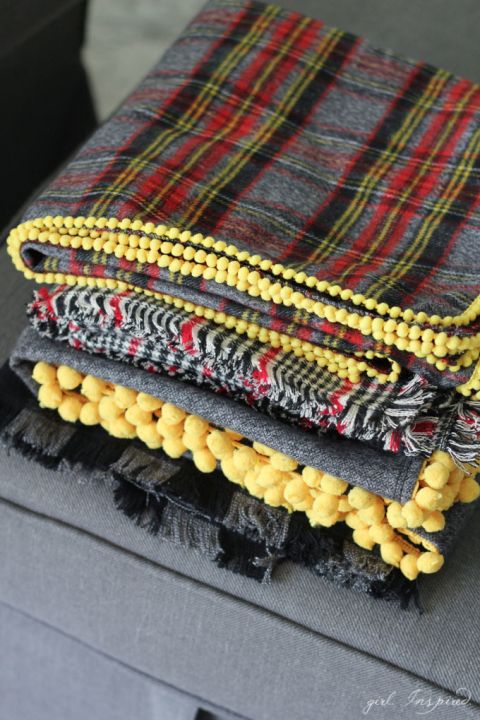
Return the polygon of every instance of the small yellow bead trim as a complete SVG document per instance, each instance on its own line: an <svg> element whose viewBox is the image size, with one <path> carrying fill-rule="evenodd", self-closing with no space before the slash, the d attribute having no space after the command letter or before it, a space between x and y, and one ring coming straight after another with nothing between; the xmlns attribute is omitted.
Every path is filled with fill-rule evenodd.
<svg viewBox="0 0 480 720"><path fill-rule="evenodd" d="M32 377L39 385L38 399L41 406L56 410L65 421L94 425L99 424L112 436L127 439L138 438L152 449L162 448L170 457L178 458L190 451L196 467L203 473L213 472L218 464L227 479L242 486L250 493L272 506L283 506L289 511L304 511L312 525L329 527L343 520L353 531L353 539L359 546L371 550L378 543L384 561L399 567L411 580L420 572L435 572L443 562L437 548L412 530L420 527L432 533L442 530L446 524L443 512L457 502L471 503L480 495L480 487L474 477L457 468L447 453L437 451L424 463L413 498L404 505L379 496L359 487L351 487L341 479L309 466L300 467L296 460L257 442L250 445L242 435L230 430L217 428L201 417L189 414L179 407L133 389L111 384L91 375L86 376L67 366L55 366L40 362L34 366ZM400 534L406 535L416 546L426 546L426 554L410 544Z"/></svg>
<svg viewBox="0 0 480 720"><path fill-rule="evenodd" d="M153 297L165 303L170 304L233 330L238 334L245 334L251 339L255 339L274 348L280 348L285 352L292 352L298 357L302 357L336 375L353 383L358 383L364 373L370 378L374 378L381 384L398 381L401 369L397 362L372 351L358 352L351 356L295 338L286 334L264 328L255 323L250 322L167 294L156 292L114 279L79 276L56 272L34 273L24 265L19 253L14 253L9 245L9 251L18 270L22 271L27 279L33 279L38 283L74 285L114 289L121 291L130 290ZM380 359L386 361L391 370L387 373L379 369L371 362ZM29 236L36 235L36 232L29 231ZM51 244L57 244L55 237ZM63 247L69 246L63 241Z"/></svg>
<svg viewBox="0 0 480 720"><path fill-rule="evenodd" d="M480 334L464 338L420 326L426 324L445 327L456 327L472 323L480 310L480 298L459 316L442 318L389 306L339 286L251 254L223 241L164 225L145 224L138 220L109 218L48 216L24 222L12 230L8 238L8 250L16 267L28 278L40 282L128 289L165 298L161 293L152 293L122 281L70 275L62 273L34 273L21 260L20 247L24 242L31 241L100 252L142 264L155 264L172 272L226 284L265 301L290 306L360 332L387 346L392 346L421 358L441 371L455 371L472 365L480 357ZM375 312L377 316L363 315L314 300L286 285L282 281L317 291ZM480 392L480 368L468 383L461 386L461 393L467 396ZM399 376L395 362L389 374L371 371L370 377L376 377L383 383ZM229 323L242 323L243 333L260 333L259 325L232 318ZM295 338L290 338L294 351L310 357L312 349L302 349L305 343ZM449 364L447 358L455 356L454 364Z"/></svg>

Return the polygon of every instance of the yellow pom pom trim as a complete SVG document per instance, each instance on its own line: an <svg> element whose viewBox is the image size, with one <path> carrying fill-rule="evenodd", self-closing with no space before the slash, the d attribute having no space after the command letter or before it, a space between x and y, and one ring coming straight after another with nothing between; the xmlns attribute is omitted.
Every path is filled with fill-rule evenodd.
<svg viewBox="0 0 480 720"><path fill-rule="evenodd" d="M88 375L83 378L81 389L82 394L90 401L98 403L102 398L104 394L107 394L107 384L102 380L91 375Z"/></svg>
<svg viewBox="0 0 480 720"><path fill-rule="evenodd" d="M57 379L59 384L62 389L67 390L72 390L76 388L81 384L83 376L80 373L73 369L64 365L62 365L57 368Z"/></svg>
<svg viewBox="0 0 480 720"><path fill-rule="evenodd" d="M126 409L133 405L136 402L137 394L134 390L122 386L116 385L114 389L114 395L115 403L122 409Z"/></svg>
<svg viewBox="0 0 480 720"><path fill-rule="evenodd" d="M46 384L52 384L56 383L57 374L56 369L52 366L44 362L37 362L33 370L32 376L36 383L43 385Z"/></svg>
<svg viewBox="0 0 480 720"><path fill-rule="evenodd" d="M341 479L310 466L301 467L296 460L259 442L249 445L243 436L232 430L213 427L206 419L188 413L174 405L125 387L115 386L92 376L78 377L62 369L62 380L71 385L74 377L78 392L60 388L57 369L45 363L33 369L33 377L39 381L38 397L41 405L58 410L63 418L70 422L79 421L87 425L99 424L114 437L133 439L137 437L152 449L162 448L171 458L179 458L190 450L197 468L204 473L213 472L219 464L224 476L272 506L283 506L289 511L304 511L313 525L329 527L343 520L353 531L353 541L369 550L378 544L383 559L399 568L407 578L414 579L416 572L435 572L444 563L434 544L412 531L419 526L432 533L442 530L446 520L442 511L455 502L473 502L480 493L480 488L474 477L456 467L449 457L437 450L426 463L419 477L418 486L412 499L403 505L380 497L359 487L351 487ZM432 482L444 485L438 490L428 484ZM422 545L427 552L420 552Z"/></svg>
<svg viewBox="0 0 480 720"><path fill-rule="evenodd" d="M101 417L98 408L98 404L90 401L89 401L82 405L79 416L79 419L81 423L88 426L92 426L100 423Z"/></svg>
<svg viewBox="0 0 480 720"><path fill-rule="evenodd" d="M82 403L80 398L72 396L64 396L64 397L58 408L58 412L62 419L67 422L75 422L79 420L80 414L82 407Z"/></svg>
<svg viewBox="0 0 480 720"><path fill-rule="evenodd" d="M277 264L212 238L171 227L124 218L120 220L112 218L46 216L27 221L12 229L7 240L7 249L16 267L29 279L48 283L105 287L122 291L130 289L194 311L199 316L205 316L238 332L304 357L355 383L363 372L381 382L397 382L401 367L387 356L391 345L425 360L440 371L455 370L478 362L470 379L457 389L466 396L478 396L480 389L480 333L463 336L455 334L457 328L471 325L480 313L480 296L459 315L442 317L389 305L325 280ZM162 293L155 292L122 280L62 273L35 271L26 266L21 256L21 246L25 241L99 252L107 258L110 253L141 265L149 264L168 269L171 273L196 277L235 287L237 291L313 315L344 327L356 328L365 335L371 336L386 349L382 358L391 366L388 373L378 369L367 354L358 360L286 335L281 335L250 322ZM347 307L338 307L329 300L338 296L344 301L360 307L360 314ZM314 302L308 295L312 288L320 299Z"/></svg>
<svg viewBox="0 0 480 720"><path fill-rule="evenodd" d="M61 404L63 397L63 393L57 382L49 382L39 387L38 398L40 406L49 409L57 409Z"/></svg>
<svg viewBox="0 0 480 720"><path fill-rule="evenodd" d="M136 399L136 402L141 409L147 412L151 413L161 408L163 404L162 401L148 394L141 392L139 392Z"/></svg>

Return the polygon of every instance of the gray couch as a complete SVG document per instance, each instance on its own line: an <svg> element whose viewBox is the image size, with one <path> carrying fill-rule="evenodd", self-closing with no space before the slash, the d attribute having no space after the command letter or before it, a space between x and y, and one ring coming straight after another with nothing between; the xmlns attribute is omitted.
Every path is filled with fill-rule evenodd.
<svg viewBox="0 0 480 720"><path fill-rule="evenodd" d="M359 718L412 718L425 713L436 719L480 718L478 651L480 644L480 516L478 512L442 574L422 579L423 616L337 588L292 565L283 565L270 587L220 570L202 556L152 537L114 509L109 491L99 483L81 481L73 475L51 472L0 451L0 720L175 720L242 717L254 720L307 720ZM480 10L477 0L409 0L288 2L282 3L369 37L378 44L428 60L480 80L478 33ZM1 358L5 358L23 323L23 308L32 288L11 269L4 248L0 254ZM471 701L459 704L456 692L469 696Z"/></svg>

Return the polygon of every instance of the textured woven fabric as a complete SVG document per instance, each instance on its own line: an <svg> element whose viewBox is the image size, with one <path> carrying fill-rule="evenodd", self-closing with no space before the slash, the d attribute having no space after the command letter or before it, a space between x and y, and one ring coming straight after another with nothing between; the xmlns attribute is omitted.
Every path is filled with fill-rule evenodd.
<svg viewBox="0 0 480 720"><path fill-rule="evenodd" d="M59 363L69 362L70 357L73 360L74 366L77 370L74 380L74 384L68 383L70 390L65 392L65 398L67 403L71 400L80 403L82 402L82 395L73 390L74 385L79 385L87 372L90 378L95 377L102 377L101 386L103 385L108 398L109 405L112 397L111 393L114 389L118 389L123 393L126 387L116 384L115 379L122 378L122 380L127 382L127 386L146 389L151 391L156 395L162 384L156 385L158 377L147 372L146 376L149 380L153 380L153 386L146 383L144 377L145 371L134 369L130 369L128 376L124 373L119 376L119 368L123 368L123 364L104 360L94 357L91 358L83 352L79 350L65 350L57 344L42 339L37 336L33 332L29 331L24 336L17 347L11 359L11 364L17 374L24 380L26 385L30 386L35 395L39 392L39 398L42 404L42 396L37 384L39 380L34 369L34 360L38 355L43 358L43 373L45 370L45 360L50 360L54 359L54 363L50 367L55 375L55 366ZM449 553L471 513L474 506L472 503L473 497L478 497L478 487L476 483L470 480L467 484L476 486L470 490L475 490L474 496L468 501L463 489L458 497L457 501L452 504L453 496L448 500L447 505L442 509L447 511L441 524L435 528L429 526L428 522L423 526L419 526L419 519L411 526L415 529L413 533L409 530L404 531L407 533L409 542L406 543L404 537L397 532L393 533L397 543L399 542L403 552L417 554L423 545L429 550L434 550L444 555ZM304 487L302 479L303 473L295 472L299 463L289 461L290 473L279 473L285 476L284 481L288 482L289 486L280 491L283 498L283 505L291 511L297 509L303 514L305 511L310 522L315 526L319 525L332 527L331 522L324 522L327 520L322 516L318 516L316 508L316 502L325 489L332 500L331 493L348 492L348 486L342 480L336 480L330 475L330 480L335 483L335 488L330 485L328 489L321 485L324 490L312 490L316 499L314 505L309 508L305 501L301 501L302 495L298 483ZM175 423L182 417L180 432L191 435L189 440L186 436L179 450L174 448L171 444L167 447L167 438L171 435L164 426L163 409L161 409L156 417L161 418L158 423L162 423L162 428L157 431L161 433L166 433L166 438L160 443L154 439L153 447L157 448L161 447L167 453L174 457L179 457L184 454L187 448L193 447L191 455L195 463L198 464L198 469L207 474L207 481L209 475L213 470L216 464L210 465L206 468L205 461L201 459L201 448L210 447L215 454L214 447L210 445L204 434L202 442L198 443L198 432L187 426L187 420L183 409L180 414L175 413ZM232 473L232 469L228 470L228 464L224 465L223 455L223 451L218 455L214 456L222 461L217 466L227 478L235 484L245 488L250 493L267 503L272 504L277 507L280 501L275 492L276 501L272 495L267 496L263 488L259 486L252 485L245 474L246 470L242 463L243 470L239 472L241 468L239 467ZM365 459L363 451L364 446L361 446L362 450L358 453L349 454L350 448L347 447L346 453L340 456L337 455L337 461L338 465L333 465L333 472L338 479L340 469L345 467L345 458L347 461L347 467L351 468L352 464L358 468L361 461ZM47 433L48 443L57 447L65 444L64 435L67 434L69 438L73 432L71 424L63 424L60 432ZM20 420L12 426L10 432L14 435L19 435L22 439L22 444L24 444L24 439L32 433L29 424L25 424L21 417ZM366 521L369 525L372 521L367 511L366 515L356 515L356 510L348 515L355 515L355 517L342 518L350 528L358 528L357 520L361 520L364 525ZM198 415L206 405L202 404L202 398L199 403L197 398L192 398L188 390L185 396L187 399L187 407L194 407L195 422L199 420ZM130 432L135 430L135 428L127 422L129 429L126 436L122 431L119 436L132 442L134 438L138 438L150 445L151 439L146 438L143 433ZM383 520L390 524L392 529L398 527L395 517L395 510L392 516L390 513L391 507L387 512L386 518L383 511L380 515L375 515L374 524ZM101 423L101 416L98 415L99 406L97 406L97 410L90 419L77 413L73 415L80 418L80 422L86 422L90 426ZM381 487L385 493L385 487L392 487L394 478L386 475L387 469L386 461L380 465L383 469L384 477ZM128 398L125 399L129 405L135 407L135 403L140 401L136 391L128 390ZM320 459L318 467L321 470L319 478L313 478L314 486L317 481L323 483L322 477L324 477L325 467ZM102 422L102 427L116 436L118 436L117 432L109 422ZM236 445L244 448L250 444L246 439L238 435ZM83 396L83 403L88 397L89 401L85 407L95 405L91 400L94 397L91 395L92 387L90 392L85 389L87 396ZM355 530L352 537L355 542L359 542L361 547L365 547L365 541L357 535ZM124 420L132 419L135 422L149 422L145 416L142 420L130 418L129 411L126 411ZM265 467L266 457L262 458L258 457L258 451L263 452L263 448L258 448L256 461L261 463L261 467ZM352 493L348 493L348 496L344 496L342 502L349 498L348 506L350 506L350 499L356 508L356 501L353 497ZM269 479L267 485L271 489L272 483L279 482L280 478L274 479L273 474ZM383 504L382 498L371 495L371 501ZM334 456L329 456L327 447L326 459L331 462L335 460ZM310 471L314 469L311 466L311 458L303 463L309 466ZM458 482L453 478L458 472L458 468L450 480L458 486ZM250 437L255 438L254 430L249 427ZM67 415L59 408L62 418L67 419ZM110 381L110 388L104 384L107 377ZM167 393L171 401L173 397L176 403L175 395ZM212 502L215 503L216 492L213 490L213 495ZM210 432L203 424L202 428L203 432ZM218 422L221 413L217 413L217 427L219 427ZM420 486L424 485L422 480L423 474L420 477ZM70 422L73 422L74 417L69 414ZM99 398L96 394L100 387L95 392L97 402L99 402ZM404 509L409 517L407 504ZM428 520L429 512L425 515L421 514ZM337 517L336 522L342 522L341 518ZM217 404L215 401L213 404L214 412ZM132 382L128 382L128 377L132 377ZM384 553L383 546L381 546L382 557ZM432 460L428 460L427 466L431 464ZM372 545L368 543L369 549L373 549ZM68 366L63 365L63 369L68 369ZM404 567L402 563L400 566L403 572ZM455 496L457 498L457 490L454 490ZM294 492L293 496L290 495L290 490ZM287 438L292 439L289 432ZM105 375L101 372L106 368ZM271 446L270 438L267 445ZM39 433L34 429L34 435ZM214 430L214 433L219 433L219 430ZM206 492L207 494L211 491L207 488ZM58 408L58 401L54 406ZM170 410L172 406L170 404L169 415L171 415ZM231 446L231 453L235 449ZM383 542L377 538L376 542ZM158 407L158 402L153 403ZM294 450L293 456L297 457ZM341 498L336 498L339 503ZM178 434L175 427L175 435ZM255 442L252 448L256 448ZM331 471L332 465L328 465ZM361 482L365 482L364 476ZM349 446L345 440L344 444ZM413 497L416 498L416 491ZM123 400L121 406L124 407ZM233 404L237 408L238 404ZM139 432L141 428L136 428ZM426 470L422 471L425 475ZM391 537L391 528L389 533ZM116 390L114 394L116 398ZM285 455L281 456L285 459ZM351 492L355 493L355 489ZM77 371L81 369L80 373ZM118 413L114 415L117 417ZM417 513L419 509L417 506Z"/></svg>
<svg viewBox="0 0 480 720"><path fill-rule="evenodd" d="M301 513L288 514L284 509L270 507L235 487L216 472L205 479L190 460L169 460L159 451L147 450L136 443L108 437L101 428L88 428L63 422L54 412L40 409L25 386L6 365L0 371L0 438L7 448L28 457L53 470L61 468L87 474L89 479L101 479L111 485L117 507L149 531L164 539L203 553L222 567L263 582L269 581L277 564L287 558L308 567L313 573L355 590L406 604L415 590L415 585L404 580L396 569L386 564L377 556L354 545L351 540L351 530L344 525L329 529L312 529Z"/></svg>
<svg viewBox="0 0 480 720"><path fill-rule="evenodd" d="M479 275L477 246L479 223L480 89L476 85L425 64L404 60L373 48L359 38L289 12L257 2L213 1L201 12L115 116L93 138L27 211L26 219L51 216L138 218L152 227L139 233L155 244L170 237L155 229L155 222L213 236L225 245L215 249L218 273L232 261L246 270L233 282L204 270L208 262L196 276L191 267L165 264L114 252L106 237L92 250L75 241L70 248L39 241L37 235L21 237L23 265L54 280L55 273L116 279L189 300L278 331L336 348L373 349L429 376L440 385L457 385L471 379L480 344L478 313ZM195 254L195 235L179 237L184 260ZM130 225L112 226L113 242L132 233ZM53 227L47 221L38 230Z"/></svg>
<svg viewBox="0 0 480 720"><path fill-rule="evenodd" d="M232 334L214 323L152 299L143 299L132 292L119 294L114 291L60 287L50 292L46 289L37 292L28 310L32 325L41 335L68 343L73 347L159 373L164 373L246 403L271 416L312 431L334 431L347 437L369 442L381 449L413 455L430 455L436 448L443 448L464 461L474 461L480 450L480 414L474 410L473 403L460 400L457 392L440 393L420 376L405 372L396 384L381 385L365 377L361 382L354 384L289 353L269 349L255 340ZM473 420L469 434L465 428L466 406Z"/></svg>
<svg viewBox="0 0 480 720"><path fill-rule="evenodd" d="M416 485L423 461L421 457L406 457L402 454L384 453L358 441L345 439L335 434L317 435L279 421L258 412L253 408L230 399L224 394L216 394L206 389L182 382L169 375L152 373L146 370L71 348L68 344L55 342L41 336L31 328L26 328L20 337L11 355L10 362L12 367L34 394L39 390L31 375L34 363L40 361L72 367L83 373L103 378L109 382L125 386L162 398L183 408L188 412L201 415L217 426L230 428L253 441L257 440L295 458L303 465L309 464L343 478L351 484L363 487L372 492L404 502L409 500Z"/></svg>

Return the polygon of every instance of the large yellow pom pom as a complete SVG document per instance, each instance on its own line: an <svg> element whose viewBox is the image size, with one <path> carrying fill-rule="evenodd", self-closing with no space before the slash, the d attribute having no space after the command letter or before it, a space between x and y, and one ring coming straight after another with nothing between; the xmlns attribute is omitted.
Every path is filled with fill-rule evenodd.
<svg viewBox="0 0 480 720"><path fill-rule="evenodd" d="M428 574L434 573L441 569L444 563L444 559L442 555L432 552L425 552L420 555L417 560L417 565L420 572Z"/></svg>
<svg viewBox="0 0 480 720"><path fill-rule="evenodd" d="M184 426L183 421L175 425L167 424L161 416L157 421L156 426L159 433L164 437L177 438L181 438L184 433Z"/></svg>
<svg viewBox="0 0 480 720"><path fill-rule="evenodd" d="M316 516L329 516L333 514L338 511L338 500L336 496L325 493L321 493L318 497L316 497L313 503L313 511Z"/></svg>
<svg viewBox="0 0 480 720"><path fill-rule="evenodd" d="M270 487L265 490L264 499L265 503L273 507L277 507L281 506L284 502L284 497L283 488L279 486L275 487Z"/></svg>
<svg viewBox="0 0 480 720"><path fill-rule="evenodd" d="M135 403L126 410L125 415L127 421L136 426L141 424L146 425L152 422L152 413L141 408L138 403Z"/></svg>
<svg viewBox="0 0 480 720"><path fill-rule="evenodd" d="M439 508L441 504L442 500L442 494L432 488L428 487L424 487L419 490L416 494L415 499L416 503L422 508L426 510L435 510Z"/></svg>
<svg viewBox="0 0 480 720"><path fill-rule="evenodd" d="M42 384L48 384L55 383L56 379L56 368L44 362L37 362L33 368L32 377L37 383Z"/></svg>
<svg viewBox="0 0 480 720"><path fill-rule="evenodd" d="M221 462L221 469L226 478L230 481L241 485L246 484L248 474L241 471L237 468L233 460L233 455L222 455ZM259 491L260 487L256 481L254 472L251 476L250 486L247 490L258 497L257 491Z"/></svg>
<svg viewBox="0 0 480 720"><path fill-rule="evenodd" d="M392 527L387 523L383 523L376 525L372 525L369 529L370 535L374 542L378 544L382 544L390 541L394 539L394 532Z"/></svg>
<svg viewBox="0 0 480 720"><path fill-rule="evenodd" d="M273 467L269 463L265 463L261 468L257 480L259 484L266 488L272 486L277 485L283 483L288 476L287 474ZM288 499L287 493L286 495L287 499Z"/></svg>
<svg viewBox="0 0 480 720"><path fill-rule="evenodd" d="M380 524L383 520L385 516L385 507L383 502L380 497L376 497L374 502L366 507L358 510L359 517L369 525L376 525Z"/></svg>
<svg viewBox="0 0 480 720"><path fill-rule="evenodd" d="M419 571L417 561L417 557L410 553L403 556L400 561L400 569L404 576L408 579L414 581L418 575Z"/></svg>
<svg viewBox="0 0 480 720"><path fill-rule="evenodd" d="M132 439L136 437L136 430L134 426L129 423L123 416L119 416L111 419L107 421L110 434L117 438L124 439Z"/></svg>
<svg viewBox="0 0 480 720"><path fill-rule="evenodd" d="M322 475L320 482L320 488L325 492L334 495L341 495L346 491L348 487L348 483L332 475L326 473Z"/></svg>
<svg viewBox="0 0 480 720"><path fill-rule="evenodd" d="M313 500L308 487L300 476L290 479L284 487L284 496L286 501L291 504L294 509L301 511L306 511L312 506ZM284 481L283 479L282 486Z"/></svg>
<svg viewBox="0 0 480 720"><path fill-rule="evenodd" d="M80 411L79 419L84 425L91 426L98 424L100 421L100 416L97 403L91 402L90 401L85 403L82 407Z"/></svg>
<svg viewBox="0 0 480 720"><path fill-rule="evenodd" d="M400 544L394 540L380 544L380 550L381 556L385 563L398 567L402 558L404 553Z"/></svg>
<svg viewBox="0 0 480 720"><path fill-rule="evenodd" d="M169 425L176 425L183 421L186 415L185 411L170 403L164 403L163 407L162 405L161 416L162 420Z"/></svg>
<svg viewBox="0 0 480 720"><path fill-rule="evenodd" d="M339 512L344 512L346 513L352 510L352 507L348 501L348 497L347 497L343 495L338 498L338 508Z"/></svg>
<svg viewBox="0 0 480 720"><path fill-rule="evenodd" d="M340 513L336 512L330 515L319 515L314 511L313 508L308 511L307 512L307 516L309 517L310 523L314 526L319 525L323 527L331 527L337 523L339 519L339 514Z"/></svg>
<svg viewBox="0 0 480 720"><path fill-rule="evenodd" d="M407 523L407 527L412 528L416 528L421 526L424 520L425 515L422 509L414 500L410 500L403 506L401 512Z"/></svg>
<svg viewBox="0 0 480 720"><path fill-rule="evenodd" d="M302 471L302 477L304 481L309 487L314 488L319 488L323 474L322 472L314 468L309 466L305 466Z"/></svg>
<svg viewBox="0 0 480 720"><path fill-rule="evenodd" d="M457 494L460 487L460 483L456 489L448 484L439 492L441 496L436 509L443 511L447 510L452 506L456 499Z"/></svg>
<svg viewBox="0 0 480 720"><path fill-rule="evenodd" d="M473 478L468 476L463 479L461 483L458 496L461 503L470 503L475 501L479 497L480 493L480 488L478 482Z"/></svg>
<svg viewBox="0 0 480 720"><path fill-rule="evenodd" d="M372 550L374 546L375 542L371 536L368 528L360 528L354 530L352 536L355 543L359 546L363 548L368 550Z"/></svg>
<svg viewBox="0 0 480 720"><path fill-rule="evenodd" d="M118 406L119 407L124 410L130 407L136 402L137 394L136 390L122 386L118 385L115 386L114 395L115 401Z"/></svg>
<svg viewBox="0 0 480 720"><path fill-rule="evenodd" d="M234 449L232 442L227 435L219 430L214 430L207 436L207 445L212 453L217 459L221 459L226 456L232 454Z"/></svg>
<svg viewBox="0 0 480 720"><path fill-rule="evenodd" d="M58 412L62 419L67 422L76 422L79 418L82 405L80 398L72 396L65 396L58 408Z"/></svg>
<svg viewBox="0 0 480 720"><path fill-rule="evenodd" d="M404 528L407 526L407 522L403 516L402 511L402 507L399 502L394 501L388 505L387 510L387 518L390 525L394 528Z"/></svg>
<svg viewBox="0 0 480 720"><path fill-rule="evenodd" d="M193 415L188 415L185 419L184 424L185 432L189 434L196 435L200 436L205 434L209 429L209 425L208 421L203 418L199 416Z"/></svg>
<svg viewBox="0 0 480 720"><path fill-rule="evenodd" d="M158 432L155 422L151 422L147 424L141 424L136 427L137 435L139 439L143 442L151 449L158 449L162 447L163 439L161 435Z"/></svg>
<svg viewBox="0 0 480 720"><path fill-rule="evenodd" d="M348 500L351 506L358 509L363 509L367 507L373 503L375 498L373 494L366 490L360 487L354 487L349 491L348 496Z"/></svg>
<svg viewBox="0 0 480 720"><path fill-rule="evenodd" d="M258 498L263 498L265 493L265 489L257 483L257 473L255 469L249 470L243 478L233 463L233 459L226 457L221 463L222 471L229 480L232 480L223 467L228 463L233 466L233 470L236 474L233 482L237 482L245 487L250 494Z"/></svg>
<svg viewBox="0 0 480 720"><path fill-rule="evenodd" d="M273 467L282 471L294 471L298 467L298 463L292 458L282 453L274 452L270 457L270 461Z"/></svg>
<svg viewBox="0 0 480 720"><path fill-rule="evenodd" d="M38 399L41 407L52 409L57 409L62 401L63 397L62 391L59 385L56 383L50 383L40 386L38 393Z"/></svg>
<svg viewBox="0 0 480 720"><path fill-rule="evenodd" d="M104 394L106 394L107 388L107 384L102 380L91 375L88 375L83 378L81 389L82 394L89 400L93 402L99 402Z"/></svg>
<svg viewBox="0 0 480 720"><path fill-rule="evenodd" d="M246 472L256 466L258 456L256 452L253 448L246 446L242 446L242 447L235 449L233 455L233 461L238 469L241 471Z"/></svg>
<svg viewBox="0 0 480 720"><path fill-rule="evenodd" d="M175 459L179 458L185 453L187 449L182 441L181 437L166 437L163 442L163 449L166 453L166 454Z"/></svg>
<svg viewBox="0 0 480 720"><path fill-rule="evenodd" d="M422 524L423 529L427 532L438 532L444 529L445 525L445 518L443 514L439 511L432 511L426 517Z"/></svg>
<svg viewBox="0 0 480 720"><path fill-rule="evenodd" d="M184 431L182 437L182 439L186 447L193 452L206 448L207 433L200 435L193 433L187 433L185 430L185 422L183 426ZM182 423L179 424L182 425Z"/></svg>
<svg viewBox="0 0 480 720"><path fill-rule="evenodd" d="M80 373L73 369L69 367L64 365L60 365L57 369L57 377L60 387L66 390L72 390L78 387L82 383L83 377Z"/></svg>
<svg viewBox="0 0 480 720"><path fill-rule="evenodd" d="M121 409L118 406L112 397L108 396L103 396L100 401L98 405L98 410L101 418L108 421L119 417L123 414Z"/></svg>
<svg viewBox="0 0 480 720"><path fill-rule="evenodd" d="M205 473L209 473L213 472L216 468L217 462L215 458L211 452L207 448L193 452L193 460L196 466L200 472Z"/></svg>
<svg viewBox="0 0 480 720"><path fill-rule="evenodd" d="M163 404L163 402L157 398L153 397L153 396L143 392L139 392L137 396L136 401L139 407L143 410L147 412L153 412L161 408Z"/></svg>
<svg viewBox="0 0 480 720"><path fill-rule="evenodd" d="M431 454L430 460L434 462L439 462L448 468L449 472L453 472L457 467L451 456L447 452L440 450L436 450Z"/></svg>
<svg viewBox="0 0 480 720"><path fill-rule="evenodd" d="M368 526L358 515L357 510L352 510L346 514L345 519L345 524L352 529L356 529L367 528Z"/></svg>
<svg viewBox="0 0 480 720"><path fill-rule="evenodd" d="M425 481L430 487L436 490L442 489L448 482L450 472L448 467L442 463L437 461L427 466L423 473Z"/></svg>

